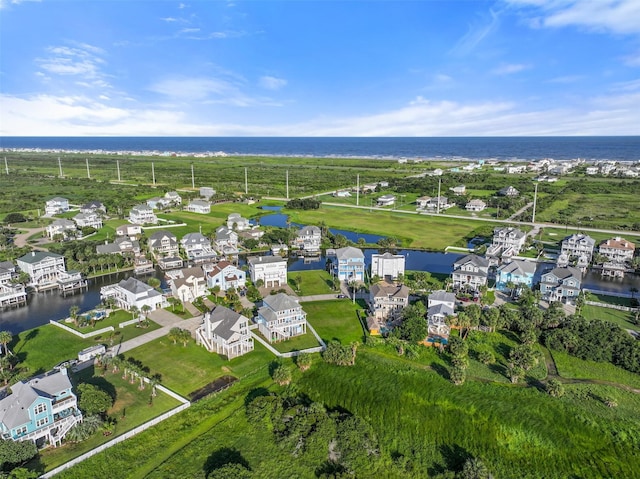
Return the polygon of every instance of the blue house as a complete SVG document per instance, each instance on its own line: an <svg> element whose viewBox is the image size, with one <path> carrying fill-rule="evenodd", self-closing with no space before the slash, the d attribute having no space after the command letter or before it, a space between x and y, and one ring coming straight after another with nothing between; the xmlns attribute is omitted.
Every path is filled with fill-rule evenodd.
<svg viewBox="0 0 640 479"><path fill-rule="evenodd" d="M512 260L511 262L503 264L497 268L496 275L496 288L500 291L508 291L507 283L512 282L517 286L523 286L525 285L532 289L533 285L533 280L536 269L537 263L518 260Z"/></svg>
<svg viewBox="0 0 640 479"><path fill-rule="evenodd" d="M340 280L349 281L364 281L365 265L365 259L364 254L361 249L349 246L350 247L340 248L336 250L337 264L337 275Z"/></svg>
<svg viewBox="0 0 640 479"><path fill-rule="evenodd" d="M73 392L66 368L62 368L15 384L11 388L11 394L0 400L0 436L6 440L10 439L15 441L32 440L39 446L45 443L55 446L59 445L69 430L75 425L82 421L82 415L77 406L77 398Z"/></svg>

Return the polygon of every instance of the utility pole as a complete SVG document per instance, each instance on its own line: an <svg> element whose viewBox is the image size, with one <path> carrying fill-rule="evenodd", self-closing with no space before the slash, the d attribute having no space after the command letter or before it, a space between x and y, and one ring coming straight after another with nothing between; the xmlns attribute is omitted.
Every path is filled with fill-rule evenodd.
<svg viewBox="0 0 640 479"><path fill-rule="evenodd" d="M86 162L87 176L88 179L91 179L89 165L88 158L86 158Z"/></svg>
<svg viewBox="0 0 640 479"><path fill-rule="evenodd" d="M195 185L194 170L194 165L192 161L191 165L191 169L192 185L192 189L195 189Z"/></svg>
<svg viewBox="0 0 640 479"><path fill-rule="evenodd" d="M535 223L536 208L537 198L538 182L535 183L534 198L533 204L532 223L536 224Z"/></svg>
<svg viewBox="0 0 640 479"><path fill-rule="evenodd" d="M286 170L286 197L288 201L289 199L289 172L290 171Z"/></svg>
<svg viewBox="0 0 640 479"><path fill-rule="evenodd" d="M64 177L61 163L61 159L62 158L58 157L59 174L60 178L62 178Z"/></svg>
<svg viewBox="0 0 640 479"><path fill-rule="evenodd" d="M356 205L359 206L359 174L357 174L357 180L356 197Z"/></svg>
<svg viewBox="0 0 640 479"><path fill-rule="evenodd" d="M246 166L244 170L245 176L245 194L248 195L248 178L247 169Z"/></svg>
<svg viewBox="0 0 640 479"><path fill-rule="evenodd" d="M119 160L117 160L117 168L118 182L122 181L121 180L120 168L119 164Z"/></svg>
<svg viewBox="0 0 640 479"><path fill-rule="evenodd" d="M440 203L441 185L441 178L439 178L438 186L437 203L437 214L441 213L440 212Z"/></svg>
<svg viewBox="0 0 640 479"><path fill-rule="evenodd" d="M7 161L6 155L4 158L5 166L5 170L7 175L9 175L9 173Z"/></svg>
<svg viewBox="0 0 640 479"><path fill-rule="evenodd" d="M153 161L152 164L152 180L154 187L156 184L155 173L155 169Z"/></svg>

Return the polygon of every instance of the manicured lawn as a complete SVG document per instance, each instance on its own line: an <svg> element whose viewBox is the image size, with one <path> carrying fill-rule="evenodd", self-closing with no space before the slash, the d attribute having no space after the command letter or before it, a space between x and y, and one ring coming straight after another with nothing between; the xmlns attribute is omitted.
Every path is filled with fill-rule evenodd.
<svg viewBox="0 0 640 479"><path fill-rule="evenodd" d="M282 353L312 348L320 346L314 335L308 330L306 334L294 337L287 340L275 343L270 343L270 345L278 351ZM254 330L255 333L260 336L266 341L266 338L257 331L259 330Z"/></svg>
<svg viewBox="0 0 640 479"><path fill-rule="evenodd" d="M156 396L150 404L151 390L147 384L144 390L139 389L139 380L132 384L127 380L122 380L122 372L108 372L104 374L101 369L88 368L71 377L74 383L83 382L94 384L115 396L115 401L112 407L107 411L107 415L116 419L116 428L111 436L105 436L99 431L86 441L75 444L66 444L62 447L45 449L40 456L46 469L51 469L106 442L123 433L136 427L173 408L178 406L180 402L158 390Z"/></svg>
<svg viewBox="0 0 640 479"><path fill-rule="evenodd" d="M584 379L598 381L603 381L624 384L634 388L640 388L640 375L638 375L615 366L609 363L605 363L583 360L560 351L550 350L560 376L567 379Z"/></svg>
<svg viewBox="0 0 640 479"><path fill-rule="evenodd" d="M584 305L582 309L581 314L587 319L594 319L612 322L625 329L640 331L640 325L633 324L634 313L627 311L622 311L596 306Z"/></svg>
<svg viewBox="0 0 640 479"><path fill-rule="evenodd" d="M297 293L301 296L315 295L335 293L336 292L333 288L332 276L327 271L321 270L315 270L313 271L298 271L288 273L288 282L292 289L297 292L296 285L297 279L299 276L302 280L300 286L300 291Z"/></svg>
<svg viewBox="0 0 640 479"><path fill-rule="evenodd" d="M363 341L364 333L356 311L362 308L356 303L355 306L351 301L344 299L338 300L310 302L302 303L303 308L307 315L307 319L322 339L326 342L336 339L343 344L348 344L353 341Z"/></svg>
<svg viewBox="0 0 640 479"><path fill-rule="evenodd" d="M613 296L598 294L591 293L587 293L586 299L592 301L601 302L603 303L619 305L629 307L631 306L631 298L628 298Z"/></svg>
<svg viewBox="0 0 640 479"><path fill-rule="evenodd" d="M272 354L256 341L254 351L238 358L229 361L217 354L208 352L204 347L196 345L194 341L189 342L186 347L181 344L174 344L165 337L148 343L126 353L125 357L132 357L149 367L152 375L158 373L162 376L162 384L186 397L191 393L203 387L224 375L231 375L239 378L252 371L267 364L274 359Z"/></svg>
<svg viewBox="0 0 640 479"><path fill-rule="evenodd" d="M130 325L123 328L119 328L120 323L128 321L132 319L131 313L123 310L118 310L111 313L108 318L103 319L96 321L93 327L89 325L82 327L77 327L71 322L61 322L66 326L85 334L111 326L115 328L113 335L114 342L120 342L128 340L149 332L161 328L157 323L150 321L148 327L139 327L135 324ZM98 336L92 337L91 340L96 341L103 341L107 343L111 342L112 337L112 333L107 332Z"/></svg>

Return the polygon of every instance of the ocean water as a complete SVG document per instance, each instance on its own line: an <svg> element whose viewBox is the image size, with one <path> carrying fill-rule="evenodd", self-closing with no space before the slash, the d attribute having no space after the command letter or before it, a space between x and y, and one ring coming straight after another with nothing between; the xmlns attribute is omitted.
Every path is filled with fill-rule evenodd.
<svg viewBox="0 0 640 479"><path fill-rule="evenodd" d="M0 149L29 149L114 152L119 151L146 151L160 153L224 153L230 155L242 155L316 157L459 159L531 160L545 158L560 160L571 159L633 161L640 160L640 136L622 137L492 137L376 138L244 137L0 137Z"/></svg>

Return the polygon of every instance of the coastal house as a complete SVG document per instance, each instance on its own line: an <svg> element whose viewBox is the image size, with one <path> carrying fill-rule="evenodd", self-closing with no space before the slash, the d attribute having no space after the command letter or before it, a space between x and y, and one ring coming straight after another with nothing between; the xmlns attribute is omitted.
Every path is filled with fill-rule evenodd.
<svg viewBox="0 0 640 479"><path fill-rule="evenodd" d="M493 240L491 246L487 249L486 256L492 259L499 259L497 258L507 259L520 253L521 250L524 246L526 239L526 233L517 228L511 227L496 227L494 230Z"/></svg>
<svg viewBox="0 0 640 479"><path fill-rule="evenodd" d="M572 267L557 267L541 276L540 289L543 299L550 301L573 302L580 292L581 286L582 275L579 269Z"/></svg>
<svg viewBox="0 0 640 479"><path fill-rule="evenodd" d="M393 254L389 252L386 252L382 254L373 254L371 258L372 263L371 266L371 277L376 276L382 279L397 279L400 275L404 275L405 271L405 255Z"/></svg>
<svg viewBox="0 0 640 479"><path fill-rule="evenodd" d="M182 204L182 197L175 191L170 191L165 193L164 197L168 202L170 205L174 206L178 206Z"/></svg>
<svg viewBox="0 0 640 479"><path fill-rule="evenodd" d="M314 254L320 252L321 240L322 240L321 231L317 226L305 226L298 230L296 237L294 241L294 245L305 252Z"/></svg>
<svg viewBox="0 0 640 479"><path fill-rule="evenodd" d="M46 288L54 285L66 273L66 269L64 256L55 253L42 251L33 251L17 259L17 265L20 270L30 275L30 284L38 288Z"/></svg>
<svg viewBox="0 0 640 479"><path fill-rule="evenodd" d="M210 239L198 232L186 234L180 241L180 243L186 255L188 260L196 264L207 262L213 260L217 257L217 253L212 247Z"/></svg>
<svg viewBox="0 0 640 479"><path fill-rule="evenodd" d="M274 256L258 256L250 257L248 261L251 280L254 284L261 279L266 287L283 286L287 284L287 261L280 256L276 255Z"/></svg>
<svg viewBox="0 0 640 479"><path fill-rule="evenodd" d="M449 190L453 192L456 196L464 195L466 192L466 186L464 185L460 185L453 187L449 188Z"/></svg>
<svg viewBox="0 0 640 479"><path fill-rule="evenodd" d="M202 325L196 331L196 343L202 345L210 352L214 352L226 356L229 360L246 354L254 349L254 341L249 329L250 320L244 316L224 306L219 305L204 314Z"/></svg>
<svg viewBox="0 0 640 479"><path fill-rule="evenodd" d="M216 229L215 241L216 247L223 255L228 256L238 255L238 234L226 226L222 225Z"/></svg>
<svg viewBox="0 0 640 479"><path fill-rule="evenodd" d="M202 214L209 214L211 211L211 205L209 201L199 199L195 199L190 201L186 207L186 211Z"/></svg>
<svg viewBox="0 0 640 479"><path fill-rule="evenodd" d="M477 212L483 211L486 207L486 203L483 201L479 199L471 199L465 206L466 211Z"/></svg>
<svg viewBox="0 0 640 479"><path fill-rule="evenodd" d="M448 203L448 198L444 196L431 197L427 196L424 196L417 199L416 202L418 209L422 209L431 211L441 209L439 210L443 210L449 208L454 205Z"/></svg>
<svg viewBox="0 0 640 479"><path fill-rule="evenodd" d="M124 256L128 254L131 255L138 255L141 251L139 241L130 238L125 236L120 236L112 243L105 242L103 245L97 245L96 250L97 254L119 254Z"/></svg>
<svg viewBox="0 0 640 479"><path fill-rule="evenodd" d="M633 259L636 245L633 243L621 237L618 236L611 239L605 240L599 244L598 249L599 254L607 258L609 261L619 263L630 263Z"/></svg>
<svg viewBox="0 0 640 479"><path fill-rule="evenodd" d="M227 228L237 231L242 231L250 229L251 227L249 220L243 217L237 213L232 213L228 215L227 222Z"/></svg>
<svg viewBox="0 0 640 479"><path fill-rule="evenodd" d="M148 305L152 311L166 307L167 303L165 296L161 293L145 283L133 277L127 279L122 280L118 283L102 287L100 291L101 299L106 300L112 298L115 300L117 307L128 310L135 306L140 311L144 305Z"/></svg>
<svg viewBox="0 0 640 479"><path fill-rule="evenodd" d="M208 292L204 271L201 267L191 267L173 271L169 284L173 298L178 298L181 302L193 302L196 298L205 296Z"/></svg>
<svg viewBox="0 0 640 479"><path fill-rule="evenodd" d="M573 261L577 261L576 266L579 268L586 268L591 261L595 245L595 240L586 234L578 233L566 237L562 240L561 247L561 255L566 256L570 262Z"/></svg>
<svg viewBox="0 0 640 479"><path fill-rule="evenodd" d="M349 190L337 190L332 193L332 196L340 198L345 198L350 197L352 196Z"/></svg>
<svg viewBox="0 0 640 479"><path fill-rule="evenodd" d="M120 237L128 237L131 239L139 239L142 234L142 227L138 224L127 224L116 227L116 235Z"/></svg>
<svg viewBox="0 0 640 479"><path fill-rule="evenodd" d="M514 284L516 288L523 286L531 288L533 287L533 281L536 270L537 264L533 262L517 260L512 260L511 262L503 264L497 268L496 275L496 288L500 291L507 291L511 288L507 286L510 282Z"/></svg>
<svg viewBox="0 0 640 479"><path fill-rule="evenodd" d="M95 230L102 228L103 224L102 219L100 215L94 212L88 213L80 213L74 216L73 220L80 229L87 227L91 227L97 229Z"/></svg>
<svg viewBox="0 0 640 479"><path fill-rule="evenodd" d="M166 208L170 206L170 202L167 198L163 197L155 197L148 199L146 202L147 206L148 206L154 210L157 209L162 209Z"/></svg>
<svg viewBox="0 0 640 479"><path fill-rule="evenodd" d="M106 214L106 209L105 205L101 202L97 201L91 201L84 204L80 207L80 212L87 214L94 213L100 215Z"/></svg>
<svg viewBox="0 0 640 479"><path fill-rule="evenodd" d="M23 284L15 282L18 276L17 268L11 261L0 262L0 308L3 308L11 306L22 305L26 303L27 294Z"/></svg>
<svg viewBox="0 0 640 479"><path fill-rule="evenodd" d="M140 204L133 207L130 211L129 218L129 222L136 225L154 224L158 224L158 219L154 212L152 208L147 205Z"/></svg>
<svg viewBox="0 0 640 479"><path fill-rule="evenodd" d="M454 290L465 290L478 291L480 287L487 285L489 264L488 260L474 254L470 254L460 258L454 262L452 277Z"/></svg>
<svg viewBox="0 0 640 479"><path fill-rule="evenodd" d="M296 299L283 293L279 293L275 295L269 295L263 299L262 305L258 310L256 322L257 322L260 333L271 343L289 339L289 338L305 334L307 327L306 314Z"/></svg>
<svg viewBox="0 0 640 479"><path fill-rule="evenodd" d="M73 392L71 382L67 374L66 367L20 381L11 386L11 393L0 400L0 434L3 440L24 441L32 441L40 447L47 443L55 447L59 445L71 428L82 421L82 414L78 408L76 396Z"/></svg>
<svg viewBox="0 0 640 479"><path fill-rule="evenodd" d="M519 196L520 192L514 187L512 186L508 186L499 190L498 193L499 196L511 197L515 197Z"/></svg>
<svg viewBox="0 0 640 479"><path fill-rule="evenodd" d="M250 240L254 240L258 241L266 232L256 225L248 229L239 232L238 235L239 240L243 241Z"/></svg>
<svg viewBox="0 0 640 479"><path fill-rule="evenodd" d="M456 298L454 293L447 292L443 290L439 290L431 293L428 297L427 311L428 333L430 337L448 338L450 332L450 328L447 324L447 317L454 315L455 302Z"/></svg>
<svg viewBox="0 0 640 479"><path fill-rule="evenodd" d="M378 198L377 201L376 205L379 207L390 206L394 205L396 201L396 197L394 195L390 194L386 194Z"/></svg>
<svg viewBox="0 0 640 479"><path fill-rule="evenodd" d="M51 239L58 236L64 239L75 238L77 234L77 229L76 225L73 221L66 219L56 219L46 227L47 236Z"/></svg>
<svg viewBox="0 0 640 479"><path fill-rule="evenodd" d="M368 302L370 315L374 317L378 322L385 321L392 321L400 318L403 309L408 305L409 293L409 288L404 285L398 285L386 282L381 282L370 286Z"/></svg>
<svg viewBox="0 0 640 479"><path fill-rule="evenodd" d="M229 289L233 288L237 290L246 287L246 273L228 261L221 261L214 265L207 264L203 266L206 273L207 287L212 288L219 287L221 292L225 292Z"/></svg>
<svg viewBox="0 0 640 479"><path fill-rule="evenodd" d="M178 256L179 252L179 248L177 238L174 234L166 230L160 230L155 232L149 237L148 244L149 251L152 253L157 260L161 258L174 257Z"/></svg>
<svg viewBox="0 0 640 479"><path fill-rule="evenodd" d="M209 187L200 187L199 190L199 195L207 200L211 200L209 199L216 194L216 192L213 188Z"/></svg>
<svg viewBox="0 0 640 479"><path fill-rule="evenodd" d="M365 278L365 260L364 253L358 248L349 246L347 247L336 249L337 268L337 277L342 281L358 281L363 282Z"/></svg>
<svg viewBox="0 0 640 479"><path fill-rule="evenodd" d="M69 210L69 200L65 198L61 197L55 197L45 202L45 216L51 216L65 212Z"/></svg>

